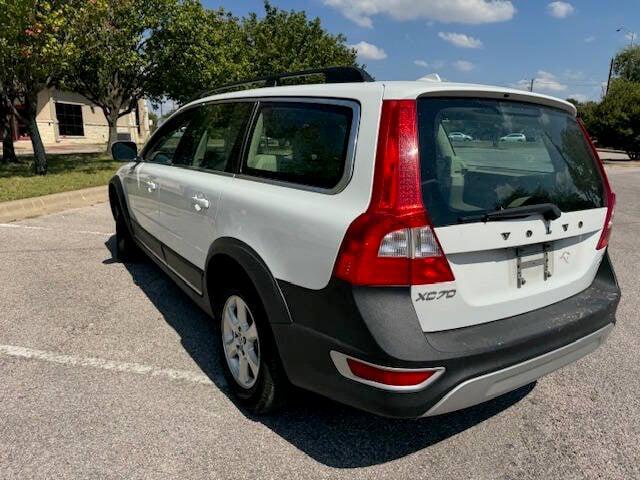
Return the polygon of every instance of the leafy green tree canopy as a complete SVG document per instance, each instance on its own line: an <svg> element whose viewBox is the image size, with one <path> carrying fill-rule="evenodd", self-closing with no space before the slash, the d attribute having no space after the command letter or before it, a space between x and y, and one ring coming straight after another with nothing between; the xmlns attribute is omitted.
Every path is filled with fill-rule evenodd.
<svg viewBox="0 0 640 480"><path fill-rule="evenodd" d="M47 170L46 157L36 121L38 92L57 85L72 65L72 60L80 47L78 40L70 26L82 13L88 3L82 0L0 0L0 94L4 96L7 104L12 105L19 100L26 108L20 112L14 110L14 114L21 116L27 125L32 142L36 159L35 168L36 173L45 174Z"/></svg>
<svg viewBox="0 0 640 480"><path fill-rule="evenodd" d="M198 0L186 0L172 6L157 31L150 35L146 46L149 56L154 59L156 67L149 77L150 85L150 96L157 100L167 97L184 104L195 95L217 84L230 82L244 77L248 70L248 61L239 20L223 10L210 10L203 7Z"/></svg>
<svg viewBox="0 0 640 480"><path fill-rule="evenodd" d="M254 12L243 19L242 24L250 67L248 74L252 76L265 76L270 74L331 66L357 66L355 50L346 45L346 38L343 34L332 35L323 28L319 18L309 20L304 11L284 11L273 6L267 1L265 5L265 15L260 19Z"/></svg>
<svg viewBox="0 0 640 480"><path fill-rule="evenodd" d="M133 111L141 99L149 95L152 81L159 66L148 46L149 42L161 31L170 13L177 5L177 0L91 0L82 20L76 24L77 35L83 39L84 47L77 56L73 73L66 78L64 87L81 93L102 109L109 125L109 138L108 149L117 139L117 122L119 118ZM169 68L166 72L168 78L172 72Z"/></svg>
<svg viewBox="0 0 640 480"><path fill-rule="evenodd" d="M187 0L174 9L161 30L149 39L148 46L159 66L154 77L153 96L157 99L166 96L182 104L202 92L230 82L284 72L332 66L356 66L356 51L346 45L346 38L342 35L332 35L323 28L319 18L310 20L304 12L286 11L276 8L266 1L264 18L255 14L239 19L222 10L208 10L203 8L197 0Z"/></svg>
<svg viewBox="0 0 640 480"><path fill-rule="evenodd" d="M640 46L629 46L617 54L614 59L613 72L617 77L630 81L636 82L640 82Z"/></svg>

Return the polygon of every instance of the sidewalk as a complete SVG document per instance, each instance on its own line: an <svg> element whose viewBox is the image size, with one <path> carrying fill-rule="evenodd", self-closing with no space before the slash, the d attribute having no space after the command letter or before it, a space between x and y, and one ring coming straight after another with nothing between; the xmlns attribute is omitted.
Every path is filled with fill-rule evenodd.
<svg viewBox="0 0 640 480"><path fill-rule="evenodd" d="M617 150L607 149L597 149L598 153L601 160L606 161L630 161L630 159L626 152Z"/></svg>
<svg viewBox="0 0 640 480"><path fill-rule="evenodd" d="M106 185L102 186L94 187L84 189L41 196L24 199L5 202L0 203L0 223L5 223L62 211L69 209L83 207L106 202L108 201L108 190Z"/></svg>
<svg viewBox="0 0 640 480"><path fill-rule="evenodd" d="M51 144L45 146L46 154L66 154L89 153L100 153L106 151L106 144ZM33 155L32 142L23 140L14 142L14 146L17 156L27 156ZM0 155L2 151L2 146L0 141Z"/></svg>

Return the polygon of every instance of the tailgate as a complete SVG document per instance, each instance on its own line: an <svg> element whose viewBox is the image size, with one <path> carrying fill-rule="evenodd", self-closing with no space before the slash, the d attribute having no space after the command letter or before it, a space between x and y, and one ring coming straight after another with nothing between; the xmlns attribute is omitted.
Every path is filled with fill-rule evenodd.
<svg viewBox="0 0 640 480"><path fill-rule="evenodd" d="M593 281L605 251L597 248L607 214L603 179L589 145L576 120L569 112L544 105L520 101L480 98L425 98L418 101L421 173L423 200L444 253L450 264L455 281L412 287L413 302L424 332L458 328L506 318L544 307L572 296L587 288ZM538 210L550 205L556 213L549 217ZM460 140L450 132L464 134L465 141Z"/></svg>

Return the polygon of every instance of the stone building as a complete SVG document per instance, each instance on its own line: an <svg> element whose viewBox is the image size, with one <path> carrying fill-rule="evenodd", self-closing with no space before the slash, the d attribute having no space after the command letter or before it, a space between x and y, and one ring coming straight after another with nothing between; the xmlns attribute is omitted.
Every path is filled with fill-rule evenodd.
<svg viewBox="0 0 640 480"><path fill-rule="evenodd" d="M37 122L42 139L45 146L56 146L91 145L106 144L108 140L109 130L107 122L102 110L80 94L49 89L41 92L38 97L38 105ZM118 119L118 139L123 140L131 140L141 144L149 137L150 126L147 106L145 100L139 100L136 110ZM24 141L29 142L30 140L26 126L16 116L12 123L12 135L18 146Z"/></svg>

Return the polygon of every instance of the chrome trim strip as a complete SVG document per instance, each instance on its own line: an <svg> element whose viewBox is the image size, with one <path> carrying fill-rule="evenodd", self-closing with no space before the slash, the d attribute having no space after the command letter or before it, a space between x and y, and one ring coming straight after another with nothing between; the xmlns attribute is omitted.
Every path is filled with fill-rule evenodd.
<svg viewBox="0 0 640 480"><path fill-rule="evenodd" d="M543 376L574 362L592 352L602 345L613 328L613 324L609 324L601 329L560 348L518 364L465 381L446 394L440 401L422 416L430 416L443 414L469 407L484 402L528 384Z"/></svg>

